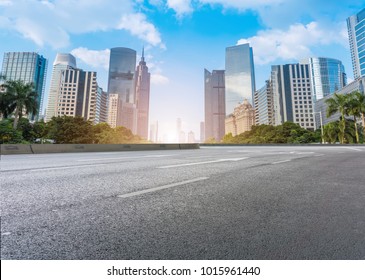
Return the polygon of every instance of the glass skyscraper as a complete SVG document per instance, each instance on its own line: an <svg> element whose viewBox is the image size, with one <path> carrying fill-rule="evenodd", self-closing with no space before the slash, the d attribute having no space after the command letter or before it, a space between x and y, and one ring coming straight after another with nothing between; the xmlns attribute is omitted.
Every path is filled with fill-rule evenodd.
<svg viewBox="0 0 365 280"><path fill-rule="evenodd" d="M351 16L347 19L347 23L349 39L350 48L354 75L354 78L363 77L365 76L365 8L355 15Z"/></svg>
<svg viewBox="0 0 365 280"><path fill-rule="evenodd" d="M334 93L335 92L343 88L347 84L347 80L344 67L341 61L335 59L319 57L313 57L302 61L303 64L309 64L309 67L311 76L312 88L313 100L314 102Z"/></svg>
<svg viewBox="0 0 365 280"><path fill-rule="evenodd" d="M226 97L226 114L228 115L233 113L234 109L238 103L243 102L246 98L250 104L253 104L254 95L255 91L255 77L254 68L253 51L249 44L244 44L226 48L225 75Z"/></svg>
<svg viewBox="0 0 365 280"><path fill-rule="evenodd" d="M33 83L37 94L37 102L38 112L37 116L28 116L32 120L38 119L38 115L42 115L42 111L46 78L47 64L47 59L37 53L33 52L9 52L4 54L2 69L1 73L9 80L20 80L26 83Z"/></svg>

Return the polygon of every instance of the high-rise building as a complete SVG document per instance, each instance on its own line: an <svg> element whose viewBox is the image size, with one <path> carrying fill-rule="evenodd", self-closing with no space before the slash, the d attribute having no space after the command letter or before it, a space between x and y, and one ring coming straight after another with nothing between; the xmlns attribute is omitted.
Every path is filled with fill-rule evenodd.
<svg viewBox="0 0 365 280"><path fill-rule="evenodd" d="M204 143L205 141L205 124L204 122L200 122L200 143Z"/></svg>
<svg viewBox="0 0 365 280"><path fill-rule="evenodd" d="M108 119L107 123L113 128L116 128L117 126L118 108L120 109L122 106L120 99L118 94L108 94Z"/></svg>
<svg viewBox="0 0 365 280"><path fill-rule="evenodd" d="M214 138L217 142L221 141L225 134L225 118L226 114L225 107L225 70L214 70L211 72L205 69L205 130L205 139Z"/></svg>
<svg viewBox="0 0 365 280"><path fill-rule="evenodd" d="M351 16L347 19L348 34L352 61L354 77L355 79L365 76L365 9L363 9L355 15Z"/></svg>
<svg viewBox="0 0 365 280"><path fill-rule="evenodd" d="M111 125L115 123L118 126L123 126L131 130L133 134L137 134L136 119L137 115L135 101L136 101L135 90L135 81L136 59L136 51L128 48L118 47L116 48L112 48L110 54L108 88L108 94L111 95L118 94L118 104L123 105L118 110L118 115L112 120L109 119ZM114 103L115 98L111 99Z"/></svg>
<svg viewBox="0 0 365 280"><path fill-rule="evenodd" d="M144 48L142 52L142 57L136 70L135 78L135 82L136 102L135 100L137 111L137 134L144 139L148 139L148 133L149 111L150 87L150 73L148 72L148 68L145 61L144 54Z"/></svg>
<svg viewBox="0 0 365 280"><path fill-rule="evenodd" d="M151 124L150 129L150 135L149 140L155 143L157 143L159 141L158 132L158 122L156 121L155 123Z"/></svg>
<svg viewBox="0 0 365 280"><path fill-rule="evenodd" d="M255 99L254 97L255 105L255 121L256 125L266 124L267 125L273 125L274 123L274 116L273 95L272 88L270 79L265 82L265 86L255 92Z"/></svg>
<svg viewBox="0 0 365 280"><path fill-rule="evenodd" d="M336 59L327 58L321 57L312 57L301 61L302 64L309 64L309 68L311 77L313 100L314 102L334 93L334 92L339 90L345 86L347 82L347 79L344 67L341 61Z"/></svg>
<svg viewBox="0 0 365 280"><path fill-rule="evenodd" d="M97 89L96 103L96 107L95 118L94 123L98 124L99 123L106 123L108 120L108 96L107 92L103 91L103 89L102 88L98 86Z"/></svg>
<svg viewBox="0 0 365 280"><path fill-rule="evenodd" d="M177 143L180 142L180 138L182 137L180 137L182 130L182 122L180 118L177 118L176 125L176 141Z"/></svg>
<svg viewBox="0 0 365 280"><path fill-rule="evenodd" d="M234 136L236 136L247 131L250 131L253 125L255 125L255 110L246 98L243 103L236 106L232 115L231 113L225 120L226 134L230 133Z"/></svg>
<svg viewBox="0 0 365 280"><path fill-rule="evenodd" d="M195 143L196 142L195 137L195 135L193 131L190 131L188 134L188 143Z"/></svg>
<svg viewBox="0 0 365 280"><path fill-rule="evenodd" d="M313 111L313 103L311 79L309 64L287 64L285 65L278 65L272 66L271 76L274 104L274 125L279 125L289 121L299 124L303 128L314 130L315 126Z"/></svg>
<svg viewBox="0 0 365 280"><path fill-rule="evenodd" d="M20 80L26 83L34 83L34 88L37 94L37 109L38 113L34 116L28 116L32 120L36 120L42 113L43 104L46 79L47 63L47 59L37 53L33 52L8 52L4 54L4 55L1 73L9 80Z"/></svg>
<svg viewBox="0 0 365 280"><path fill-rule="evenodd" d="M72 69L76 69L76 60L74 56L70 54L64 53L58 53L55 60L53 64L52 76L51 81L48 97L48 102L46 112L46 121L50 121L52 117L57 116L57 104L59 98L58 95L60 87L61 79L63 70Z"/></svg>
<svg viewBox="0 0 365 280"><path fill-rule="evenodd" d="M96 72L84 71L80 69L67 69L61 71L61 76L56 105L56 116L82 116L85 120L89 120L94 123L97 109L97 90L98 88L96 78Z"/></svg>
<svg viewBox="0 0 365 280"><path fill-rule="evenodd" d="M243 44L226 48L225 71L226 102L226 110L225 108L226 115L232 114L236 105L246 99L253 105L254 94L255 90L255 77L254 66L253 51L249 44Z"/></svg>

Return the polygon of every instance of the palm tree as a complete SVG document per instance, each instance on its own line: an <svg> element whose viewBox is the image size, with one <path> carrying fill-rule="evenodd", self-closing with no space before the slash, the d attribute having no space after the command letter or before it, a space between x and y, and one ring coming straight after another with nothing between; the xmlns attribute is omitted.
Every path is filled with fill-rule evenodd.
<svg viewBox="0 0 365 280"><path fill-rule="evenodd" d="M9 114L14 112L14 119L13 128L16 129L17 127L18 121L23 115L24 110L26 114L36 114L38 110L37 101L37 94L34 88L33 83L25 83L20 80L7 80L3 85L5 92L2 96L0 104L2 112Z"/></svg>
<svg viewBox="0 0 365 280"><path fill-rule="evenodd" d="M331 122L325 125L324 128L324 137L325 141L331 143L331 144L335 144L337 140L339 132L339 128L338 121L334 122Z"/></svg>
<svg viewBox="0 0 365 280"><path fill-rule="evenodd" d="M359 143L359 133L357 123L357 118L361 116L361 104L358 98L356 93L360 93L358 92L353 92L349 94L348 95L349 103L348 110L348 114L352 116L353 116L355 129L356 137L356 143Z"/></svg>
<svg viewBox="0 0 365 280"><path fill-rule="evenodd" d="M356 91L352 93L352 94L356 100L356 106L358 111L360 115L362 120L363 130L363 135L365 138L365 97L364 93L358 92L360 91Z"/></svg>
<svg viewBox="0 0 365 280"><path fill-rule="evenodd" d="M343 144L345 140L345 137L346 121L345 117L348 113L349 103L349 99L347 95L335 93L333 96L325 101L328 107L327 108L327 117L329 117L333 115L338 112L341 114L341 117L339 125L339 139L341 144Z"/></svg>

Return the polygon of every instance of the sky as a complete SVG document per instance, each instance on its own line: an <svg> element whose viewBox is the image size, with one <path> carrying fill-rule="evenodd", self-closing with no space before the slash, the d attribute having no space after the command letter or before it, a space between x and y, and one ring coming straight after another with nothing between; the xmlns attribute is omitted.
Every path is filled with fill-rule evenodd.
<svg viewBox="0 0 365 280"><path fill-rule="evenodd" d="M365 7L365 0L322 0L168 0L0 0L0 61L2 61L4 52L19 51L37 52L48 59L48 68L45 99L47 101L53 62L57 53L72 53L76 58L78 68L89 71L97 71L98 83L103 89L107 90L109 50L114 47L127 47L137 50L139 60L144 45L146 61L151 73L150 114L150 124L159 121L159 137L165 141L173 141L176 133L176 118L182 118L182 129L187 133L192 130L198 140L200 135L200 122L204 120L204 67L208 70L223 70L225 66L225 48L239 44L248 43L253 47L257 90L261 88L270 75L271 65L295 63L306 57L330 57L343 61L349 82L353 80L353 75L346 24L346 18L358 12Z"/></svg>

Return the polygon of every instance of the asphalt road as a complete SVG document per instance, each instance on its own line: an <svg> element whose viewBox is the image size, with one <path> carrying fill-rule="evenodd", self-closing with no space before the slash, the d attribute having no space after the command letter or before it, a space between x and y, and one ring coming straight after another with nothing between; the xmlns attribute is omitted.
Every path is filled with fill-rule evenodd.
<svg viewBox="0 0 365 280"><path fill-rule="evenodd" d="M268 147L207 147L195 150L29 155L15 155L1 156L0 166L1 202L1 259L227 259L365 259L365 147L272 146Z"/></svg>

